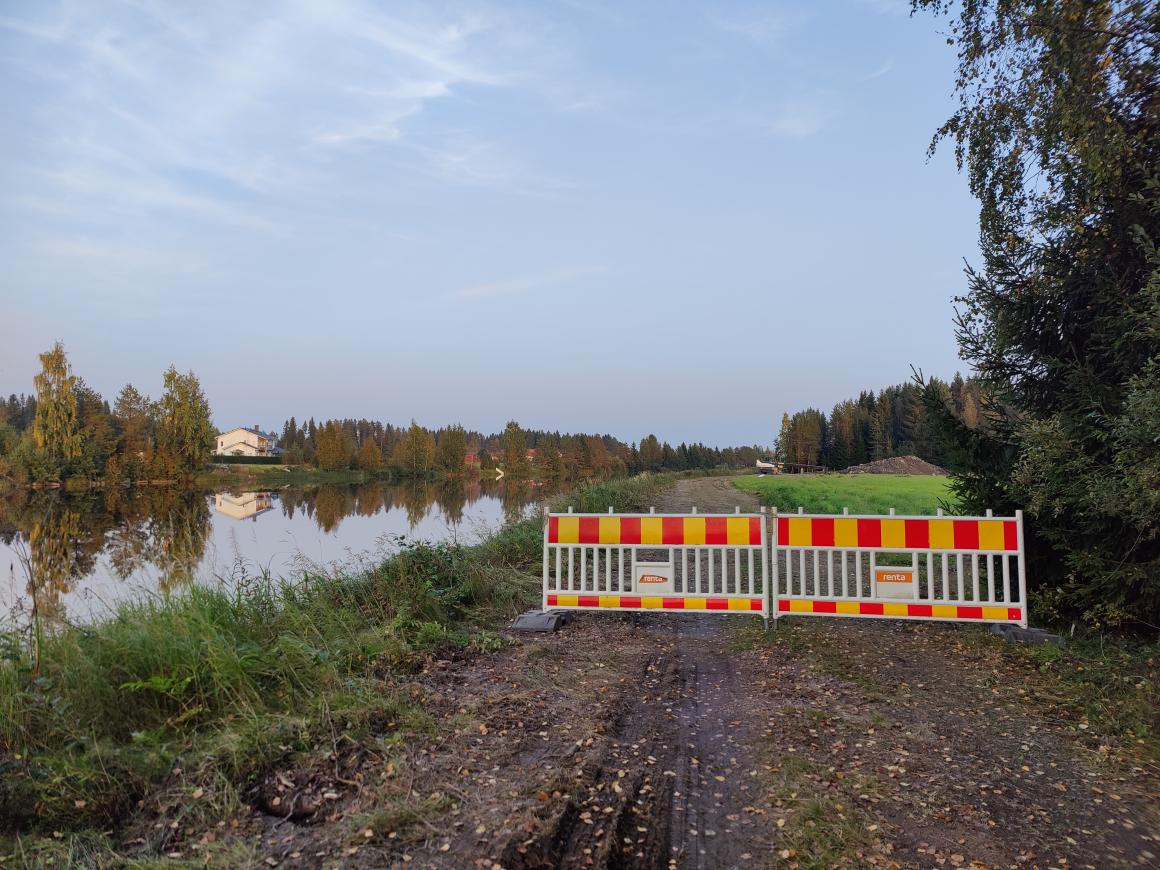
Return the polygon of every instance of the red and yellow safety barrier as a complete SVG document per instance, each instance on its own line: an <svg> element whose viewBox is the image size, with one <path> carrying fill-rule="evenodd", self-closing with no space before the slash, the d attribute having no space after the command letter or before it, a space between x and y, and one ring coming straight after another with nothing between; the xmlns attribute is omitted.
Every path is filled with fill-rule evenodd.
<svg viewBox="0 0 1160 870"><path fill-rule="evenodd" d="M761 545L761 517L691 516L618 516L550 515L548 522L548 544L598 545L703 546L724 546L753 547Z"/></svg>
<svg viewBox="0 0 1160 870"><path fill-rule="evenodd" d="M1022 609L1018 607L945 605L896 602L843 601L798 599L777 599L777 612L785 613L863 616L884 616L888 617L1017 622L1022 621Z"/></svg>
<svg viewBox="0 0 1160 870"><path fill-rule="evenodd" d="M762 598L674 596L587 595L570 594L547 594L546 599L547 607L610 609L644 609L760 612L762 608Z"/></svg>
<svg viewBox="0 0 1160 870"><path fill-rule="evenodd" d="M779 547L815 547L964 551L993 552L1018 552L1018 526L1015 520L963 519L928 519L779 516L777 520L777 543Z"/></svg>

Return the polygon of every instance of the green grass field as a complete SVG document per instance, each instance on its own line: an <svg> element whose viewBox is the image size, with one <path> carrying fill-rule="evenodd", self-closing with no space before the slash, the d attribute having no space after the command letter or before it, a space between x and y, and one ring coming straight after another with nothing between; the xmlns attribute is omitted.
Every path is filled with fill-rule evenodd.
<svg viewBox="0 0 1160 870"><path fill-rule="evenodd" d="M776 507L781 511L796 511L799 506L812 513L841 513L844 507L854 514L887 514L892 507L900 514L932 515L951 498L946 476L880 475L831 475L814 475L745 476L736 480L735 485L744 491L755 494L763 504Z"/></svg>

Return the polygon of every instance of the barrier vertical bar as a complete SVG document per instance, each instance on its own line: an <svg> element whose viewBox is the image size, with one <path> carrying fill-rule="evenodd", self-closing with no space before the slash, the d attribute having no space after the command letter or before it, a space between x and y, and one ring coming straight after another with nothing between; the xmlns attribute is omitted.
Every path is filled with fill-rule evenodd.
<svg viewBox="0 0 1160 870"><path fill-rule="evenodd" d="M771 522L773 530L771 549L767 550L766 546L768 534L767 524L762 520L762 546L763 554L768 554L768 558L763 559L762 573L763 595L766 605L765 621L767 630L771 611L775 624L779 613L776 601L776 591L771 587L778 584L778 565L774 560L774 584L769 583L769 573L770 561L777 559L777 510L775 506L771 511L772 517ZM764 515L764 506L761 511Z"/></svg>
<svg viewBox="0 0 1160 870"><path fill-rule="evenodd" d="M543 520L543 571L542 594L542 610L547 610L548 591L549 581L549 528L548 511L546 507L542 510Z"/></svg>
<svg viewBox="0 0 1160 870"><path fill-rule="evenodd" d="M1021 615L1020 625L1025 629L1028 625L1028 605L1025 566L1023 515L1022 510L1018 510L1014 513L1016 517L1017 543L1017 569Z"/></svg>

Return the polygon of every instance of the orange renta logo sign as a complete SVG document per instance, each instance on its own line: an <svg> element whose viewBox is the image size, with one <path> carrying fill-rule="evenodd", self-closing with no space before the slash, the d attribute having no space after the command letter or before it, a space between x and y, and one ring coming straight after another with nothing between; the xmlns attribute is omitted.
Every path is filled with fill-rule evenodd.
<svg viewBox="0 0 1160 870"><path fill-rule="evenodd" d="M880 583L913 583L913 574L909 571L902 571L878 569L876 579Z"/></svg>
<svg viewBox="0 0 1160 870"><path fill-rule="evenodd" d="M650 584L665 583L669 582L669 578L654 574L642 574L637 581L642 584Z"/></svg>

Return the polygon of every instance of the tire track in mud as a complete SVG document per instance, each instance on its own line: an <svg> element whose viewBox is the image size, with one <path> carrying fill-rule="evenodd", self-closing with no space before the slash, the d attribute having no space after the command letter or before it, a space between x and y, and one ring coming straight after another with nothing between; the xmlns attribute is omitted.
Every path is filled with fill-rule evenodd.
<svg viewBox="0 0 1160 870"><path fill-rule="evenodd" d="M664 649L643 664L636 687L626 688L602 753L584 767L576 789L559 812L541 827L534 841L510 841L499 862L506 868L593 867L622 868L717 868L742 866L756 854L751 816L745 811L750 801L750 772L755 770L741 727L742 718L734 708L739 681L729 656L721 656L721 625L654 617L638 619L635 629L654 637Z"/></svg>

